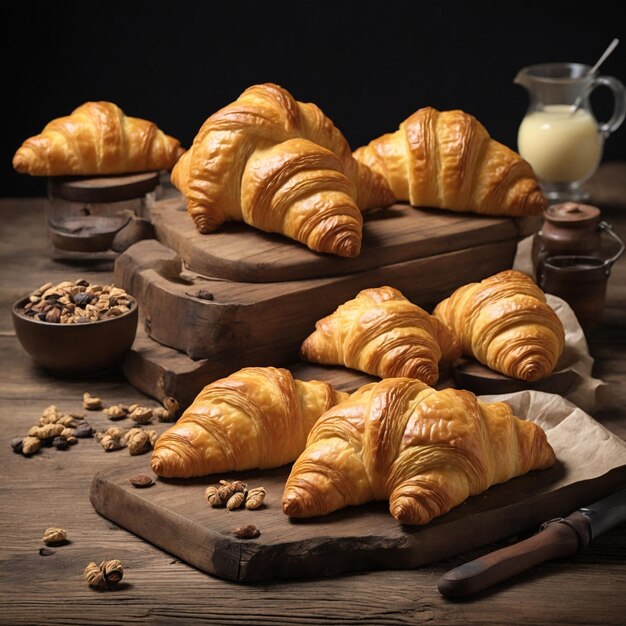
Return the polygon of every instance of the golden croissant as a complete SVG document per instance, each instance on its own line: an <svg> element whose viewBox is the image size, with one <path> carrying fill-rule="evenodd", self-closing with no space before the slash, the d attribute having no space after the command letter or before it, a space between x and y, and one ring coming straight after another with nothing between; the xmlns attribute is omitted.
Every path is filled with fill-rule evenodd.
<svg viewBox="0 0 626 626"><path fill-rule="evenodd" d="M460 110L438 111L430 106L418 110L401 123L397 131L382 135L354 152L355 157L386 178L397 200L409 201L411 205L494 215L519 216L540 214L548 205L531 166L514 151L491 138L486 130L475 117Z"/></svg>
<svg viewBox="0 0 626 626"><path fill-rule="evenodd" d="M554 311L547 303L543 292L530 277L520 271L506 270L477 283L471 283L459 288L449 297L436 306L433 315L452 328L460 341L463 353L474 358L490 368L507 376L530 382L534 382L548 375L553 371L564 348L564 329L562 323Z"/></svg>
<svg viewBox="0 0 626 626"><path fill-rule="evenodd" d="M321 416L309 434L306 448L294 464L286 484L282 501L283 511L291 517L309 517L323 515L350 505L358 505L375 500L389 500L389 510L396 519L405 524L425 524L494 484L501 483L532 470L550 467L555 462L555 456L543 430L534 423L517 418L506 403L483 404L469 391L450 389L438 391L415 379L390 378L364 386Z"/></svg>
<svg viewBox="0 0 626 626"><path fill-rule="evenodd" d="M324 364L338 364L384 378L401 376L416 378L428 384L435 384L439 377L439 363L452 361L461 355L460 344L450 328L404 297L400 291L388 286L363 290L353 299L339 306L335 312L317 322L315 331L303 342L300 352L303 359Z"/></svg>
<svg viewBox="0 0 626 626"><path fill-rule="evenodd" d="M324 382L296 380L286 369L269 367L252 367L243 369L208 385L202 390L176 423L158 438L151 459L152 470L159 476L184 478L239 470L273 468L292 462L304 448L308 432L321 414L349 395Z"/></svg>
<svg viewBox="0 0 626 626"><path fill-rule="evenodd" d="M306 245L313 250L350 258L359 255L362 235L362 209L391 205L395 199L384 178L355 160L344 136L315 104L298 102L284 88L268 83L249 87L233 102L210 116L201 127L191 147L179 160L172 173L172 182L186 197L188 211L200 232L209 234L227 220L242 221L262 231L281 233Z"/></svg>
<svg viewBox="0 0 626 626"><path fill-rule="evenodd" d="M178 140L163 133L152 121L127 116L115 103L101 102L86 102L77 108L68 116L56 119L47 124L41 134L28 138L17 151L13 159L13 166L18 172L37 176L92 175L119 174L147 171L170 170L183 151Z"/></svg>

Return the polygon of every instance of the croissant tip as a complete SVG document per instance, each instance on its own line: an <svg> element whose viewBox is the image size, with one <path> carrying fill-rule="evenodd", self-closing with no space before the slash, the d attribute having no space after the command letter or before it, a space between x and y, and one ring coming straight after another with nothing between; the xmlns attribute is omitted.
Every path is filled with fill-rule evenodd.
<svg viewBox="0 0 626 626"><path fill-rule="evenodd" d="M164 465L162 460L158 454L159 453L153 453L150 462L151 468L153 472L159 476L163 476L164 469Z"/></svg>
<svg viewBox="0 0 626 626"><path fill-rule="evenodd" d="M361 242L359 237L351 233L349 236L345 236L338 239L329 251L341 257L348 258L352 258L356 257L360 254Z"/></svg>
<svg viewBox="0 0 626 626"><path fill-rule="evenodd" d="M28 173L28 165L27 160L20 149L15 155L12 160L12 164L15 170L20 173Z"/></svg>
<svg viewBox="0 0 626 626"><path fill-rule="evenodd" d="M301 517L303 513L301 504L301 500L293 493L289 493L284 496L282 500L282 509L285 514L290 517Z"/></svg>

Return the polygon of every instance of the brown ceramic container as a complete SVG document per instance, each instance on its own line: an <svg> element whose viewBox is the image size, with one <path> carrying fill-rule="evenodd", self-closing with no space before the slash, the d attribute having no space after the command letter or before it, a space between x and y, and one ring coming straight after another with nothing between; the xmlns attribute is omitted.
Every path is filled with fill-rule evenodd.
<svg viewBox="0 0 626 626"><path fill-rule="evenodd" d="M12 308L13 322L16 334L20 342L36 363L51 373L66 377L80 377L97 375L115 369L134 342L138 320L138 309L136 301L132 299L130 310L126 313L109 319L79 324L69 324L51 323L33 319L24 315L24 307L28 300L27 296L17 301Z"/></svg>

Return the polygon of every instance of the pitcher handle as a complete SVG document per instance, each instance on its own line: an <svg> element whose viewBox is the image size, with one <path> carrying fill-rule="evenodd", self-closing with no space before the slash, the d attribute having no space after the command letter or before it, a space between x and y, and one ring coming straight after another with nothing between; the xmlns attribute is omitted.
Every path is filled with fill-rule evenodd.
<svg viewBox="0 0 626 626"><path fill-rule="evenodd" d="M614 98L614 104L613 113L610 119L599 126L599 130L605 140L610 134L617 130L624 120L626 116L626 89L622 82L613 77L607 76L599 76L594 79L592 85L592 90L600 86L606 86L613 92Z"/></svg>
<svg viewBox="0 0 626 626"><path fill-rule="evenodd" d="M599 228L611 236L614 240L618 242L619 246L619 250L612 257L608 258L605 262L605 270L608 275L612 266L621 256L623 254L626 247L624 243L620 237L614 232L611 225L604 221L599 222Z"/></svg>

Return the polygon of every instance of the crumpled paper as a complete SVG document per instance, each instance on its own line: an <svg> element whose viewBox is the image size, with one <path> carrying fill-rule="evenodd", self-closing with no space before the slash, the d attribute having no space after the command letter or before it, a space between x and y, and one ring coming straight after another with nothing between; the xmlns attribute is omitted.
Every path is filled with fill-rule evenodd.
<svg viewBox="0 0 626 626"><path fill-rule="evenodd" d="M507 402L513 410L514 415L537 423L546 433L549 442L552 446L559 461L564 468L560 480L550 486L553 490L578 481L589 480L602 476L614 469L626 466L626 442L599 423L579 407L558 395L539 391L525 390L508 394L483 395L478 398L485 402Z"/></svg>
<svg viewBox="0 0 626 626"><path fill-rule="evenodd" d="M547 303L553 308L562 322L565 330L565 345L563 353L554 371L571 370L578 374L579 379L564 396L587 413L592 413L608 406L610 402L610 388L608 383L592 376L594 360L589 353L588 345L583 331L572 309L567 302L560 298L551 294L546 294ZM533 235L522 240L518 244L516 256L513 265L513 269L524 272L535 278L532 260L532 251Z"/></svg>

